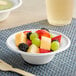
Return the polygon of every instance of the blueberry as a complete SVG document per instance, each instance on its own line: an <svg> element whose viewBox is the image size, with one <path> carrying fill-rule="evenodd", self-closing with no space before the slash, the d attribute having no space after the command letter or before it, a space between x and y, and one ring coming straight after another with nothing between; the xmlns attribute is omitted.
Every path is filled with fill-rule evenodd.
<svg viewBox="0 0 76 76"><path fill-rule="evenodd" d="M22 51L28 52L27 51L27 49L30 47L26 44L24 43L20 43L22 44L19 44L18 48Z"/></svg>
<svg viewBox="0 0 76 76"><path fill-rule="evenodd" d="M32 34L32 32L28 32L27 35L27 39L31 40L30 39L30 35Z"/></svg>
<svg viewBox="0 0 76 76"><path fill-rule="evenodd" d="M42 28L40 29L45 30L49 32L50 31L46 28Z"/></svg>

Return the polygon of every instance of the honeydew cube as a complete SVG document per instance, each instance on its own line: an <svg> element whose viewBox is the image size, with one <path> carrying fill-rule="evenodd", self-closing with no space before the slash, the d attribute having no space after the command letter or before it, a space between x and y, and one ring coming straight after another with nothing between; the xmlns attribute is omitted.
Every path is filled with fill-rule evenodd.
<svg viewBox="0 0 76 76"><path fill-rule="evenodd" d="M32 44L29 48L27 52L32 53L39 53L39 49L36 45Z"/></svg>
<svg viewBox="0 0 76 76"><path fill-rule="evenodd" d="M50 50L51 48L51 38L46 37L42 36L41 41L40 49L41 47L41 49Z"/></svg>

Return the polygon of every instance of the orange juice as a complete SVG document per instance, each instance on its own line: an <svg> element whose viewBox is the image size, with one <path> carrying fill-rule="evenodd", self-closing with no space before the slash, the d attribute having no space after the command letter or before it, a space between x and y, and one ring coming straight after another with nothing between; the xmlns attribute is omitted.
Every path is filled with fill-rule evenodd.
<svg viewBox="0 0 76 76"><path fill-rule="evenodd" d="M46 0L47 16L48 22L53 25L66 25L70 23L72 19L73 5L73 0Z"/></svg>

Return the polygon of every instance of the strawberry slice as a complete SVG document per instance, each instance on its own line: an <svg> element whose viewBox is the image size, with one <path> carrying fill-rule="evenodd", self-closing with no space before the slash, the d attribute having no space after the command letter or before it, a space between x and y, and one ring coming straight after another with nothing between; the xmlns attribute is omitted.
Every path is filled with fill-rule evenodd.
<svg viewBox="0 0 76 76"><path fill-rule="evenodd" d="M35 32L39 35L39 39L41 39L41 36L44 36L50 38L50 35L48 31L44 30L40 29L42 30L38 30Z"/></svg>
<svg viewBox="0 0 76 76"><path fill-rule="evenodd" d="M27 39L27 43L26 43L29 47L32 43L32 41Z"/></svg>
<svg viewBox="0 0 76 76"><path fill-rule="evenodd" d="M26 34L32 31L25 31L22 33Z"/></svg>
<svg viewBox="0 0 76 76"><path fill-rule="evenodd" d="M60 44L62 35L59 35L54 37L53 36L52 41L57 40L58 40Z"/></svg>
<svg viewBox="0 0 76 76"><path fill-rule="evenodd" d="M47 53L52 52L50 50L40 49L39 48L40 53Z"/></svg>

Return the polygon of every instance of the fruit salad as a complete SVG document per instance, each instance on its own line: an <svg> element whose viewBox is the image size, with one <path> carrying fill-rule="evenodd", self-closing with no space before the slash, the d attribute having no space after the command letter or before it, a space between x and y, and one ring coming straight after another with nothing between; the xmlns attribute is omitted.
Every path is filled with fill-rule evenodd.
<svg viewBox="0 0 76 76"><path fill-rule="evenodd" d="M34 32L30 31L26 31L20 32L15 35L15 43L19 50L26 52L33 53L47 53L56 51L60 48L61 38L63 36L59 35L57 36L49 32L49 30L45 28L40 28L42 29L37 30Z"/></svg>

